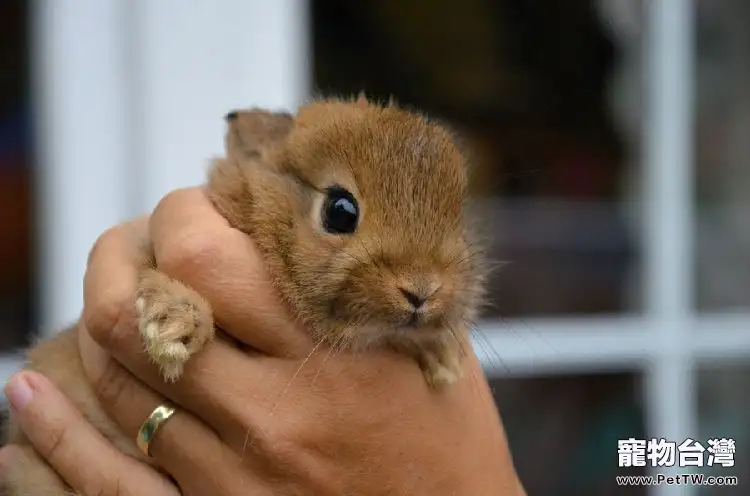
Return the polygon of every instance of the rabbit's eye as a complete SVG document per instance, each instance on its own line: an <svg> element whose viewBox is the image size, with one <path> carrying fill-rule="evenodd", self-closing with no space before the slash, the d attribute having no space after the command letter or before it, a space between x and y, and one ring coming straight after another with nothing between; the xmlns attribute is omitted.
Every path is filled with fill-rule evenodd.
<svg viewBox="0 0 750 496"><path fill-rule="evenodd" d="M323 227L327 232L334 234L350 234L356 231L357 226L359 211L357 203L353 195L344 189L339 187L332 187L327 190L327 195L323 205L322 219Z"/></svg>

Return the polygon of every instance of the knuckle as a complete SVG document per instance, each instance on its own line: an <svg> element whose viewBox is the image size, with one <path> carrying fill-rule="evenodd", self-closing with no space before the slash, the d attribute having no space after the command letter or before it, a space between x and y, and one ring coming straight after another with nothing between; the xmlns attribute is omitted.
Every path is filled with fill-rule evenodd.
<svg viewBox="0 0 750 496"><path fill-rule="evenodd" d="M98 238L90 252L84 282L84 306L81 318L83 324L91 335L98 343L107 343L113 328L127 315L126 311L130 303L132 281L116 280L108 284L103 283L107 262L104 252L122 244L122 226L118 226L108 230ZM99 261L94 261L100 251L102 253Z"/></svg>
<svg viewBox="0 0 750 496"><path fill-rule="evenodd" d="M172 238L169 243L164 245L157 254L157 265L166 272L176 275L189 273L212 265L220 249L217 240L195 228L194 225L183 229Z"/></svg>
<svg viewBox="0 0 750 496"><path fill-rule="evenodd" d="M90 480L86 481L81 489L83 494L87 496L113 496L112 492L107 490L104 484L97 477L97 480Z"/></svg>
<svg viewBox="0 0 750 496"><path fill-rule="evenodd" d="M107 328L106 336L103 341L111 351L118 350L128 350L133 348L133 342L136 341L140 344L137 328L135 303L134 299L128 299L127 302L120 304L117 311L117 318L114 318L111 326Z"/></svg>
<svg viewBox="0 0 750 496"><path fill-rule="evenodd" d="M74 445L70 436L70 426L63 423L58 423L48 431L38 447L44 457L53 463L57 460L64 460L68 455Z"/></svg>
<svg viewBox="0 0 750 496"><path fill-rule="evenodd" d="M123 339L123 333L119 330L122 326L118 325L126 316L132 314L128 310L129 305L127 301L122 299L102 297L84 306L82 317L85 328L97 342L108 347L114 346Z"/></svg>
<svg viewBox="0 0 750 496"><path fill-rule="evenodd" d="M96 395L103 404L115 408L122 403L122 399L130 395L132 396L134 386L131 379L126 371L113 360L109 360L103 372L94 382L94 390Z"/></svg>
<svg viewBox="0 0 750 496"><path fill-rule="evenodd" d="M125 484L120 474L116 474L114 478L111 483L111 487L106 496L122 496L126 494Z"/></svg>
<svg viewBox="0 0 750 496"><path fill-rule="evenodd" d="M171 191L162 198L155 209L152 217L155 221L155 225L159 225L161 220L169 225L169 236L157 236L153 237L157 265L162 270L174 276L184 275L209 266L220 256L223 242L200 222L194 222L182 213L176 214L185 210L185 206L195 201L195 193L194 188L185 188ZM182 221L175 221L176 216Z"/></svg>
<svg viewBox="0 0 750 496"><path fill-rule="evenodd" d="M303 438L297 430L286 423L282 425L278 423L270 420L261 424L251 426L246 429L250 434L243 449L245 449L249 446L257 454L274 463L283 463L291 458L295 452L299 452Z"/></svg>
<svg viewBox="0 0 750 496"><path fill-rule="evenodd" d="M186 201L190 201L190 193L193 188L177 188L170 191L163 196L158 203L155 209L155 211L165 208L170 208L172 203L176 203L178 206Z"/></svg>
<svg viewBox="0 0 750 496"><path fill-rule="evenodd" d="M44 459L48 460L53 465L62 465L65 461L75 457L80 453L80 449L81 441L76 439L74 425L66 424L59 424L45 433L44 440L36 447ZM93 496L118 496L121 494L119 478L110 480L100 476L94 476L83 481L84 485L81 489L83 494Z"/></svg>
<svg viewBox="0 0 750 496"><path fill-rule="evenodd" d="M94 259L103 248L103 247L112 242L117 237L121 227L116 225L115 227L111 227L98 236L89 252L87 259L87 266L91 265L91 264Z"/></svg>
<svg viewBox="0 0 750 496"><path fill-rule="evenodd" d="M89 496L120 496L125 493L122 488L122 479L118 474L113 473L111 478L98 477L87 480L82 488L82 494Z"/></svg>

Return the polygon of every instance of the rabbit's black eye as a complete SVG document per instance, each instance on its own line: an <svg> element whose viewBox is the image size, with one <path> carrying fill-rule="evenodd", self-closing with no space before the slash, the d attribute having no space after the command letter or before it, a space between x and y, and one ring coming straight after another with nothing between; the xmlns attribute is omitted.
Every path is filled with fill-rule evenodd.
<svg viewBox="0 0 750 496"><path fill-rule="evenodd" d="M339 187L331 187L326 191L327 195L323 205L322 218L323 228L328 232L334 234L350 234L356 231L358 221L359 211L357 203L353 195L344 189Z"/></svg>

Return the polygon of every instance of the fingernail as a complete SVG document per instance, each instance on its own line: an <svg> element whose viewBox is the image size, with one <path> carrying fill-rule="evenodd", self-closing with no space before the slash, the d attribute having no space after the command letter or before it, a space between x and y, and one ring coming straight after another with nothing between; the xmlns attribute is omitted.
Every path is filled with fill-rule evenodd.
<svg viewBox="0 0 750 496"><path fill-rule="evenodd" d="M9 380L4 389L5 394L12 408L17 411L22 411L32 399L33 395L33 391L26 378L23 375L17 374Z"/></svg>

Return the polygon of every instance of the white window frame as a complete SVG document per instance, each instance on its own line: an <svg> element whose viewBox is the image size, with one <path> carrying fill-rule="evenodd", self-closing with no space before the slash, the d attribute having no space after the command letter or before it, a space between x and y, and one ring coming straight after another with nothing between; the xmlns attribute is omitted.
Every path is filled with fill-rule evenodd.
<svg viewBox="0 0 750 496"><path fill-rule="evenodd" d="M34 59L39 140L40 276L42 327L48 334L77 319L82 303L81 282L88 250L98 235L112 224L150 209L167 190L203 182L207 157L221 152L222 125L217 116L231 107L253 105L293 109L310 94L308 13L306 0L232 0L186 3L179 0L70 0L36 1L34 14ZM482 323L482 330L503 363L477 349L490 377L606 372L623 369L641 373L645 381L644 398L648 433L675 440L698 436L696 369L701 363L717 360L750 362L750 314L696 314L692 307L693 281L692 121L693 6L690 0L647 1L648 115L644 122L644 197L647 210L643 252L644 314L635 316L538 319ZM696 489L685 485L648 488L651 495L693 495ZM0 376L5 378L20 365L18 356L0 356ZM184 119L184 106L190 106L196 119ZM676 467L660 473L685 472Z"/></svg>

